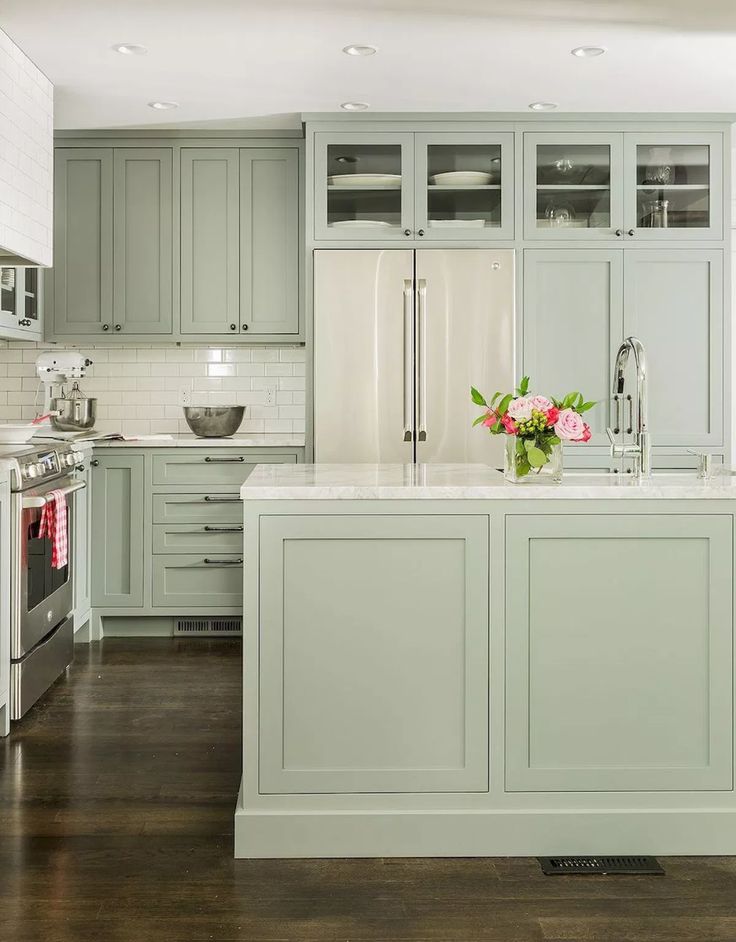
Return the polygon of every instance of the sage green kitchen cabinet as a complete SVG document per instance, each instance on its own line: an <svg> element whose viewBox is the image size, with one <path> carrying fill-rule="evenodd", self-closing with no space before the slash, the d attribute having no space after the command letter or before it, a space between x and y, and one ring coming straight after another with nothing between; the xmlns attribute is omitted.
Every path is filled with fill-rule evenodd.
<svg viewBox="0 0 736 942"><path fill-rule="evenodd" d="M582 451L597 445L609 445L605 429L616 424L615 412L610 406L612 374L615 356L623 336L623 286L624 252L613 249L566 248L562 249L529 249L524 252L523 318L523 374L531 376L535 392L562 397L568 392L580 389L587 399L600 403L585 416L592 429L592 440L584 446L567 446L570 451Z"/></svg>
<svg viewBox="0 0 736 942"><path fill-rule="evenodd" d="M238 523L242 515L242 505L238 488L229 493L210 494L203 492L192 493L152 494L152 518L154 524L174 524L183 523L190 524L207 523L220 525ZM245 473L243 480L247 477Z"/></svg>
<svg viewBox="0 0 736 942"><path fill-rule="evenodd" d="M733 521L731 514L592 514L517 515L506 519L506 790L515 792L730 791L733 787L732 621ZM573 577L561 591L559 576L561 559Z"/></svg>
<svg viewBox="0 0 736 942"><path fill-rule="evenodd" d="M34 267L20 268L5 268L0 268L0 339L38 341L43 339L43 283L42 270Z"/></svg>
<svg viewBox="0 0 736 942"><path fill-rule="evenodd" d="M234 336L295 335L299 333L299 246L300 242L298 150L294 149L184 148L181 157L181 334Z"/></svg>
<svg viewBox="0 0 736 942"><path fill-rule="evenodd" d="M53 289L46 294L53 302L48 336L52 339L100 337L113 329L113 148L56 148L55 153L54 218L54 265L50 279Z"/></svg>
<svg viewBox="0 0 736 942"><path fill-rule="evenodd" d="M92 538L90 505L91 501L90 458L86 453L81 463L74 472L75 483L80 483L84 486L75 493L74 501L73 532L72 541L74 586L74 627L75 633L89 621L91 606L91 578Z"/></svg>
<svg viewBox="0 0 736 942"><path fill-rule="evenodd" d="M723 252L719 249L687 249L659 248L625 253L624 304L624 334L639 337L647 352L649 420L653 446L720 447L725 443L724 414L724 370L730 361L724 349L723 288Z"/></svg>
<svg viewBox="0 0 736 942"><path fill-rule="evenodd" d="M125 335L172 334L173 242L172 152L170 148L115 148L114 153L113 241L113 330Z"/></svg>
<svg viewBox="0 0 736 942"><path fill-rule="evenodd" d="M243 593L243 556L218 553L213 556L202 554L190 554L154 555L152 562L153 605L159 607L184 607L188 609L216 609L222 607L242 606Z"/></svg>
<svg viewBox="0 0 736 942"><path fill-rule="evenodd" d="M258 464L274 462L274 456L264 451L239 451L234 448L223 448L213 449L213 453L207 454L204 448L190 448L156 454L152 458L152 482L154 486L210 488L224 486L237 491L253 469ZM277 463L296 463L297 457L296 453L278 455Z"/></svg>
<svg viewBox="0 0 736 942"><path fill-rule="evenodd" d="M260 793L484 792L488 790L488 673L489 519L484 516L317 514L260 516L258 572L260 689L259 693Z"/></svg>
<svg viewBox="0 0 736 942"><path fill-rule="evenodd" d="M124 454L97 454L92 461L92 542L92 605L98 607L131 608L142 606L144 602L144 518L145 494L144 455Z"/></svg>
<svg viewBox="0 0 736 942"><path fill-rule="evenodd" d="M186 334L221 334L240 335L239 289L239 156L237 148L184 148L181 154L181 333Z"/></svg>

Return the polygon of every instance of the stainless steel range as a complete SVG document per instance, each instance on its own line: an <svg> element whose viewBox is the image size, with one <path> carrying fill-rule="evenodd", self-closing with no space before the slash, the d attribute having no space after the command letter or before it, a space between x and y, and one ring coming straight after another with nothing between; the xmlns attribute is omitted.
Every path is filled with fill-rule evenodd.
<svg viewBox="0 0 736 942"><path fill-rule="evenodd" d="M73 660L73 544L74 494L86 486L84 482L75 479L76 468L85 457L70 443L45 443L24 448L9 446L0 449L0 456L11 464L11 720L21 718ZM39 537L40 517L49 492L55 489L62 489L67 497L69 541L69 563L62 569L51 568L51 541Z"/></svg>

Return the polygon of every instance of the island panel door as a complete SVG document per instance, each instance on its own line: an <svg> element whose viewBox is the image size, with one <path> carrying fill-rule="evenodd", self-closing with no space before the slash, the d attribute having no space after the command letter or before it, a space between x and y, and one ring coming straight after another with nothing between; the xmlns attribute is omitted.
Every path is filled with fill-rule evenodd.
<svg viewBox="0 0 736 942"><path fill-rule="evenodd" d="M264 793L481 792L488 790L488 520L486 516L382 515L263 516L260 525L260 762L259 789Z"/></svg>
<svg viewBox="0 0 736 942"><path fill-rule="evenodd" d="M514 516L507 521L506 728L506 790L517 792L730 790L733 786L732 627L732 558L733 518L729 515L651 514Z"/></svg>

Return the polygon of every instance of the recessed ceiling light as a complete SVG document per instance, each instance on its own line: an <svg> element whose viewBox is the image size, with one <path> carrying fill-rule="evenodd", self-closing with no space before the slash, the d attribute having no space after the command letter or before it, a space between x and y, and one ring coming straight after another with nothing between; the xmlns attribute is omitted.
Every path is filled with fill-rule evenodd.
<svg viewBox="0 0 736 942"><path fill-rule="evenodd" d="M170 110L175 109L179 107L179 103L171 101L153 101L148 103L148 107L149 107L155 110Z"/></svg>
<svg viewBox="0 0 736 942"><path fill-rule="evenodd" d="M138 44L126 43L118 44L112 46L113 51L123 55L132 56L141 55L145 55L148 51L147 47Z"/></svg>
<svg viewBox="0 0 736 942"><path fill-rule="evenodd" d="M529 109L535 111L539 112L548 111L553 111L558 107L557 103L541 101L529 104Z"/></svg>
<svg viewBox="0 0 736 942"><path fill-rule="evenodd" d="M340 105L341 109L346 111L353 112L365 111L370 107L368 103L362 102L345 102Z"/></svg>
<svg viewBox="0 0 736 942"><path fill-rule="evenodd" d="M351 44L344 47L342 52L350 56L366 57L376 54L378 50L376 46L364 44Z"/></svg>
<svg viewBox="0 0 736 942"><path fill-rule="evenodd" d="M599 46L581 46L572 49L571 54L576 57L581 58L591 58L600 56L606 53L606 48Z"/></svg>

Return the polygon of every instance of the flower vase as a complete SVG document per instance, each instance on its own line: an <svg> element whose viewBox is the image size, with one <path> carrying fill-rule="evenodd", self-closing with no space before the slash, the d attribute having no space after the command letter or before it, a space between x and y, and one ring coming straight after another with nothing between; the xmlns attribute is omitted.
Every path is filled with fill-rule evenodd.
<svg viewBox="0 0 736 942"><path fill-rule="evenodd" d="M563 452L561 444L551 444L547 462L538 468L530 468L528 462L524 461L517 450L518 443L522 440L513 435L507 435L505 441L504 464L504 476L507 481L519 484L525 483L552 484L561 484L563 473Z"/></svg>

